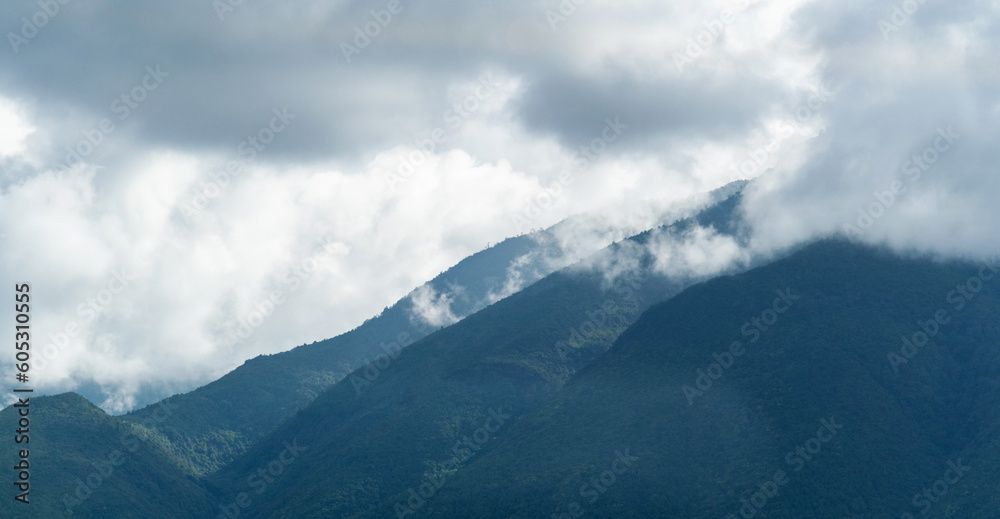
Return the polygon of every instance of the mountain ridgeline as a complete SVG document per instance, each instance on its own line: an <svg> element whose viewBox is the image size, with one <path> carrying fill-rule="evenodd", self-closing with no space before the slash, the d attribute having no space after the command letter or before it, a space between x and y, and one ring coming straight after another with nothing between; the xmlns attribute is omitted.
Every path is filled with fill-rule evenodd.
<svg viewBox="0 0 1000 519"><path fill-rule="evenodd" d="M125 419L148 429L151 436L186 473L199 477L210 474L237 457L280 423L343 377L380 356L407 346L454 320L459 320L583 257L593 254L601 242L617 231L589 220L583 215L559 223L551 228L508 239L465 259L353 330L337 337L298 347L286 352L255 357L216 381L189 393L170 397L172 413L165 422L151 419L159 407L155 404L125 415ZM699 218L729 219L735 198L746 182L734 182L708 194L701 203L709 206ZM437 304L445 304L451 321L431 323L421 315L415 300L420 293ZM590 229L591 238L578 244L564 244L567 227Z"/></svg>
<svg viewBox="0 0 1000 519"><path fill-rule="evenodd" d="M476 442L455 462L455 442L477 441L493 429L537 408L558 392L576 371L607 351L618 335L636 320L645 308L674 294L700 279L692 275L664 276L653 268L655 257L635 245L650 238L645 234L611 246L586 263L626 263L633 266L610 280L602 270L583 265L558 272L489 307L404 349L396 356L353 373L281 425L245 455L208 479L223 502L235 503L250 492L250 479L285 451L289 442L297 442L311 450L308 457L289 465L242 511L249 517L283 517L293 512L283 507L288 503L302 503L294 510L295 517L345 517L377 507L387 499L428 478L448 478L472 457ZM682 235L695 225L708 226L715 220L732 221L740 198L736 195L696 216L657 230L664 235Z"/></svg>
<svg viewBox="0 0 1000 519"><path fill-rule="evenodd" d="M0 506L0 517L169 518L551 518L606 517L747 518L997 518L1000 502L1000 272L996 259L975 263L911 257L839 239L816 241L774 259L743 256L712 272L678 268L664 261L668 244L684 243L708 229L737 246L747 243L736 194L691 217L615 243L572 266L554 272L539 239L515 238L466 260L432 282L438 293L460 286L450 306L458 322L414 329L415 302L407 298L345 336L252 360L210 385L122 417L109 416L74 393L32 399L32 505ZM508 297L512 264L532 271ZM0 412L0 426L13 430L18 417L11 407ZM276 371L295 381L277 383Z"/></svg>
<svg viewBox="0 0 1000 519"><path fill-rule="evenodd" d="M163 474L199 487L184 500L184 510L196 517L219 504L220 485L204 477L232 459L238 460L242 453L326 389L356 368L356 375L349 382L352 389L374 384L381 371L378 363L357 370L372 358L396 354L404 347L435 330L418 319L413 298L408 297L348 334L279 354L252 359L223 378L193 392L172 398L124 416L102 418L117 434L74 436L72 426L64 436L35 438L34 442L43 444L41 466L66 467L62 477L50 478L47 469L36 473L37 487L48 490L35 493L35 505L24 513L44 512L38 517L133 517L140 508L147 517L183 517L180 513L165 511L158 516L155 507L139 506L144 502L155 502L163 492L162 478L130 478L128 498L109 490L118 486L102 484L123 474L103 476L102 461L123 449L118 430L132 431L129 437L158 461L149 463L149 474ZM434 292L449 292L449 310L456 319L485 307L511 289L512 277L524 286L544 276L573 255L563 251L555 232L550 230L510 239L465 260L426 285ZM670 294L653 291L639 298L635 294L640 283L634 280L625 286L620 281L615 289L624 298L622 311L633 317L623 320L608 318L587 332L588 340L555 351L564 365L582 365L590 354L607 348L613 339L637 315L640 307ZM86 415L101 411L88 404L79 408L65 405L66 423L72 423L74 412ZM589 288L608 282L594 272L590 272ZM716 201L733 192L729 187L712 195ZM14 420L14 409L6 409L0 415ZM73 398L82 401L77 395L61 395L55 399ZM0 507L0 514L15 512L7 507ZM575 245L577 256L587 250ZM559 332L569 331L565 326L558 325ZM736 207L731 200L724 207ZM612 287L599 288L602 294Z"/></svg>
<svg viewBox="0 0 1000 519"><path fill-rule="evenodd" d="M839 241L825 241L808 247L789 258L746 273L705 282L649 309L609 350L572 377L559 394L507 426L465 467L430 497L403 491L362 517L387 517L397 501L427 502L407 517L654 517L758 517L779 518L958 517L978 519L997 518L1000 404L1000 264L935 263L925 259L902 259L886 252Z"/></svg>
<svg viewBox="0 0 1000 519"><path fill-rule="evenodd" d="M349 373L387 351L406 346L430 333L436 328L414 316L412 299L408 296L353 330L337 337L298 347L286 352L253 358L218 380L189 393L168 398L175 410L166 421L150 420L159 407L155 404L125 415L123 419L149 427L151 432L185 471L198 477L210 473L241 454L278 424ZM451 311L463 317L485 304L489 292L501 283L510 264L537 247L532 237L522 236L507 240L456 265L428 284L431 290L442 292L451 287L464 287L452 301Z"/></svg>

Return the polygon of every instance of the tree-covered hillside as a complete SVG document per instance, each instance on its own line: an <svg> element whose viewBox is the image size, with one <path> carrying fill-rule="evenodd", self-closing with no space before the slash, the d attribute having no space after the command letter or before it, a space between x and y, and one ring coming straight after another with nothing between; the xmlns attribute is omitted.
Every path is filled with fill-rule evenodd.
<svg viewBox="0 0 1000 519"><path fill-rule="evenodd" d="M537 410L510 425L412 517L579 517L674 517L861 518L934 517L996 518L999 415L1000 411L1000 265L939 263L926 259L906 259L844 242L826 241L811 246L789 258L747 273L708 281L654 307L618 339L610 351L575 375L561 392ZM363 517L385 517L406 494L400 492ZM627 467L614 459L626 451L635 460Z"/></svg>

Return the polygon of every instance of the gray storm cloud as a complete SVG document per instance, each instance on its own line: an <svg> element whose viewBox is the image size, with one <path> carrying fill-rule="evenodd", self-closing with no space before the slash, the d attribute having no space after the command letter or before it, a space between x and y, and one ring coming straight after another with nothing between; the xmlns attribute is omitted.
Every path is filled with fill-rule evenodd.
<svg viewBox="0 0 1000 519"><path fill-rule="evenodd" d="M113 0L0 4L0 29L8 46L0 52L0 278L34 283L45 310L37 315L43 343L59 352L38 372L42 391L95 388L87 395L114 412L208 382L248 359L347 331L486 244L566 220L548 236L558 253L513 264L495 299L529 284L545 269L568 265L591 251L693 208L687 200L735 180L754 178L742 210L753 232L737 245L710 228L654 242L662 271L704 276L832 232L951 257L996 253L998 178L995 171L1000 59L996 2L743 0L696 2L526 0L501 3L403 0L389 17L389 1L222 2L186 0L151 4ZM452 320L445 295L417 293L425 319L445 324ZM135 276L128 287L109 299L105 291L120 268ZM331 242L337 252L308 263ZM270 305L265 318L252 327L248 319Z"/></svg>
<svg viewBox="0 0 1000 519"><path fill-rule="evenodd" d="M797 30L812 47L824 55L823 84L835 94L834 99L820 109L824 130L801 144L802 159L778 166L751 189L745 209L756 231L755 241L759 247L782 247L818 236L839 232L871 243L886 243L901 250L973 257L995 254L1000 246L995 238L1000 222L996 201L1000 183L994 172L999 156L994 145L1000 121L997 102L998 74L997 5L989 2L926 3L899 2L886 8L875 8L873 4L850 2L841 4L809 4L796 13Z"/></svg>

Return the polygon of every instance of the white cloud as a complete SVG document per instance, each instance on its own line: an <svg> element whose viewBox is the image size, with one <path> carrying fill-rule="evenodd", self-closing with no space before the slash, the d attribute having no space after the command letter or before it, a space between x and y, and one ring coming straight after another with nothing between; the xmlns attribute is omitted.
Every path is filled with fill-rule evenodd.
<svg viewBox="0 0 1000 519"><path fill-rule="evenodd" d="M25 151L25 139L36 130L30 123L25 113L14 101L0 97L0 157L17 155Z"/></svg>
<svg viewBox="0 0 1000 519"><path fill-rule="evenodd" d="M460 319L452 312L451 305L454 300L454 295L448 292L439 293L430 284L425 284L413 291L409 297L413 305L411 318L419 319L425 324L435 327L447 326L456 323Z"/></svg>
<svg viewBox="0 0 1000 519"><path fill-rule="evenodd" d="M748 264L750 259L750 253L732 236L719 234L715 229L697 226L678 237L655 232L646 248L654 257L653 271L669 277L688 278L709 277Z"/></svg>
<svg viewBox="0 0 1000 519"><path fill-rule="evenodd" d="M737 179L757 177L745 207L755 229L749 250L759 254L843 229L902 173L905 162L932 142L938 128L954 126L963 139L866 230L862 239L962 256L996 251L1000 219L996 213L997 60L996 2L928 3L886 43L876 26L885 6L865 1L829 3L782 0L750 2L692 64L678 71L673 56L740 0L678 3L589 0L555 32L544 19L557 0L480 4L453 2L413 5L348 67L337 48L369 14L361 4L311 2L298 11L274 0L244 4L221 23L203 3L180 1L148 9L121 1L76 6L16 55L0 55L0 278L32 281L39 295L37 322L45 345L74 321L79 328L40 373L39 389L56 391L93 383L105 389L107 409L128 409L140 391L167 393L203 384L257 354L275 352L349 330L468 255L521 231L514 217L531 212L529 227L543 228L577 214L550 234L551 249L512 265L494 300L527 285L546 269L570 264L600 247L683 214L705 201L694 196ZM718 272L751 254L708 228L651 242L661 271L699 276ZM143 67L160 63L171 74L89 158L93 164L56 174L49 171L86 130L110 115L109 102L141 80ZM272 107L288 105L299 117L259 157L212 194L199 221L187 222L183 210L237 154L237 144L265 123ZM598 157L581 165L578 149L600 135L606 118L620 117L629 128ZM233 342L226 338L276 290L287 296L249 336ZM420 315L436 323L453 321L448 295L417 291ZM474 94L486 73L500 84L453 126L448 112ZM89 318L88 301L104 297L120 268L136 277ZM386 180L415 155L423 158L399 183ZM419 145L436 128L446 129L446 138L425 152ZM333 249L306 274L301 267L326 244ZM8 20L22 17L14 3L0 7ZM86 23L110 24L127 30L79 29ZM608 271L635 268L623 260Z"/></svg>

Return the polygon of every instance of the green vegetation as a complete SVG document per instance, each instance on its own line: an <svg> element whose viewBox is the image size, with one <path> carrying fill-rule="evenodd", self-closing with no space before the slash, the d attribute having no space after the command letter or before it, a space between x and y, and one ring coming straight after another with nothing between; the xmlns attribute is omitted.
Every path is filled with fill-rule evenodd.
<svg viewBox="0 0 1000 519"><path fill-rule="evenodd" d="M311 452L290 466L245 513L252 516L292 502L321 516L332 510L350 512L375 506L388 491L419 483L425 473L439 473L452 454L453 438L475 434L492 411L519 414L534 408L559 389L572 373L606 350L648 304L677 292L688 281L655 279L644 284L627 278L610 287L600 273L583 269L554 275L407 349L389 365L375 369L379 377L358 385L367 368L360 369L308 406L311 391L319 392L345 376L351 364L343 359L383 353L378 344L393 337L386 329L409 329L407 299L347 335L280 354L253 359L225 377L194 392L168 399L163 406L152 406L123 417L109 417L87 404L112 426L132 430L145 449L158 454L149 471L181 472L204 488L191 501L190 514L215 513L249 487L248 478L279 455L286 441L297 440ZM438 291L453 283L484 292L497 284L483 275L510 263L494 255L476 255L438 278ZM61 442L55 458L95 459L90 451L114 449L114 438L79 447L72 441ZM424 431L426 443L416 447L423 455L397 467L394 457L406 456L412 431ZM356 453L377 445L386 456L373 474L371 462ZM499 246L509 258L521 256L528 244L519 240ZM159 488L138 477L134 495L159 496ZM47 482L44 475L39 480L57 492L72 492L72 481ZM457 313L474 310L474 297L452 304ZM221 474L199 479L233 457L237 460ZM93 496L90 506L95 507L116 496L105 494ZM341 458L354 462L328 477ZM102 517L86 512L91 508L78 508L76 517ZM609 256L626 247L618 243L602 254ZM260 446L238 457L263 436ZM280 429L273 426L290 415ZM291 498L273 499L287 493ZM294 484L309 479L309 485Z"/></svg>
<svg viewBox="0 0 1000 519"><path fill-rule="evenodd" d="M515 518L524 517L687 517L829 518L906 517L993 519L1000 501L1000 275L978 265L910 258L838 240L819 241L764 267L707 281L652 275L652 258L633 245L651 239L645 233L595 255L591 263L633 267L611 283L601 271L578 267L561 271L381 359L363 367L344 359L370 358L408 322L404 301L347 335L249 362L217 382L124 417L111 417L74 393L32 399L32 506L0 506L1 517L216 518L224 509L252 519L353 517ZM698 216L696 221L738 236L735 197ZM482 294L497 284L475 281L504 262L457 270ZM16 409L0 411L0 427L15 430ZM678 222L664 232L683 233L695 220ZM468 298L464 311L474 311L483 299ZM4 463L16 464L10 449Z"/></svg>
<svg viewBox="0 0 1000 519"><path fill-rule="evenodd" d="M232 498L247 490L246 478L275 459L286 441L296 439L311 450L309 456L287 468L246 513L255 518L299 517L347 516L386 503L391 507L409 490L437 474L452 476L442 465L455 456L455 443L473 435L494 409L517 417L538 408L564 385L573 373L607 351L618 335L637 319L646 306L674 294L694 281L690 279L671 279L650 275L651 256L632 257L640 268L609 285L602 272L574 268L553 275L407 348L388 365L380 368L376 381L358 386L363 369L340 382L286 422L241 458L209 478ZM596 260L613 258L618 251L632 251L624 242L601 252ZM726 202L727 213L711 215L730 218L736 199ZM680 232L691 224L681 221L666 232Z"/></svg>
<svg viewBox="0 0 1000 519"><path fill-rule="evenodd" d="M31 437L29 442L31 485L28 505L14 502L11 494L4 497L0 517L35 519L48 519L60 517L89 517L106 519L159 518L202 518L211 501L203 487L172 464L163 451L141 439L144 431L134 425L109 416L79 395L68 393L55 396L30 398ZM17 412L7 407L0 415L0 428L11 433L17 428ZM2 465L12 467L17 463L15 449L4 447ZM12 482L13 470L7 470L6 479Z"/></svg>
<svg viewBox="0 0 1000 519"><path fill-rule="evenodd" d="M410 320L411 300L405 298L354 330L334 338L298 347L286 352L253 358L218 380L189 393L169 398L176 408L168 420L150 424L157 442L166 449L173 461L187 473L199 477L211 473L240 455L276 426L346 375L383 353L382 345L404 340L406 345L425 336L433 329ZM430 283L440 292L450 286L462 286L464 290L451 306L457 315L465 315L478 309L487 293L498 285L511 261L535 249L533 237L524 236L510 239L468 258L437 277ZM157 408L155 404L126 415L123 419L148 425Z"/></svg>
<svg viewBox="0 0 1000 519"><path fill-rule="evenodd" d="M590 517L740 517L740 508L762 487L779 490L753 515L770 518L898 517L907 512L919 517L925 506L913 506L913 497L942 478L951 460L972 467L937 503L929 503L926 517L995 518L997 497L1000 352L1000 283L990 284L959 312L946 295L978 273L979 266L904 259L841 242L816 243L788 259L748 273L709 281L654 307L620 337L612 349L575 376L559 394L500 433L491 446L451 480L414 517L549 517L567 512L575 501ZM952 319L896 373L886 356L943 308ZM790 287L801 298L752 344L740 329L773 305L776 290ZM593 502L581 495L581 487L607 470L616 450L629 450L639 461ZM690 404L683 391L736 340L746 341L745 352ZM794 451L816 437L823 418L844 427L828 438L808 460ZM396 496L365 517L386 517ZM784 485L767 486L779 469L786 473Z"/></svg>

